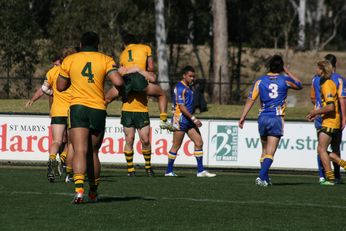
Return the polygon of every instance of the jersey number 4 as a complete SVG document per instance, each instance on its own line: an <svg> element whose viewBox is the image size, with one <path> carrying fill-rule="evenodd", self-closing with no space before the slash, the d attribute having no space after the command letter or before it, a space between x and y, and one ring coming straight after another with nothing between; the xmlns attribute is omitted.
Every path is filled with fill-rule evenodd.
<svg viewBox="0 0 346 231"><path fill-rule="evenodd" d="M275 84L271 83L273 84L269 84L268 88L272 91L269 93L269 97L273 99L277 98L278 96L278 86L279 85Z"/></svg>
<svg viewBox="0 0 346 231"><path fill-rule="evenodd" d="M88 83L94 83L94 74L92 72L92 67L91 62L87 62L83 69L81 73L82 75L83 76L88 78Z"/></svg>

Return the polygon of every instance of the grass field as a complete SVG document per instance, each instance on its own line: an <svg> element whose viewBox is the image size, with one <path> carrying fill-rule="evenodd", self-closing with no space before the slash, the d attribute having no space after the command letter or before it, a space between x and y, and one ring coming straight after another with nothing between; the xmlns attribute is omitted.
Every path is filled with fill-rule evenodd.
<svg viewBox="0 0 346 231"><path fill-rule="evenodd" d="M31 108L27 109L24 106L27 100L19 99L13 99L9 100L0 100L0 112L5 113L9 112L12 113L49 113L48 103L48 99L41 99L35 102ZM201 118L229 118L235 119L239 118L241 114L243 109L243 105L228 105L208 104L208 111L196 115ZM305 117L312 108L302 107L295 107L291 108L288 108L286 118L288 120L305 120ZM107 111L109 115L120 115L121 101L115 101L109 106ZM155 116L159 116L158 106L157 102L149 101L149 111L150 115ZM258 112L258 101L249 113L248 117L253 119L257 118ZM169 114L170 112L170 104L168 107Z"/></svg>
<svg viewBox="0 0 346 231"><path fill-rule="evenodd" d="M260 188L253 185L257 173L229 172L217 171L217 178L196 178L194 171L178 169L177 172L180 177L174 178L161 177L164 171L157 171L157 177L149 178L144 175L143 170L138 170L139 176L130 179L126 175L124 169L104 169L102 173L102 181L99 190L101 198L99 203L93 204L87 203L79 205L74 205L70 203L73 197L73 185L64 183L62 179L53 184L47 182L45 167L20 167L0 166L1 183L0 190L1 201L0 230L155 230L308 230L346 230L346 220L344 215L346 211L345 185L339 185L332 187L325 187L317 185L317 176L301 175L272 174L273 186L266 188Z"/></svg>

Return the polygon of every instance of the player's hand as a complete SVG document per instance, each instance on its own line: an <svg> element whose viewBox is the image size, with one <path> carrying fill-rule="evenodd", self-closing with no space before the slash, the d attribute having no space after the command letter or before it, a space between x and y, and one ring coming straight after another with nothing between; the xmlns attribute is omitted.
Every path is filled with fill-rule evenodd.
<svg viewBox="0 0 346 231"><path fill-rule="evenodd" d="M241 118L238 123L239 128L243 129L244 124L245 120L246 119Z"/></svg>
<svg viewBox="0 0 346 231"><path fill-rule="evenodd" d="M314 121L314 120L317 115L316 115L314 110L312 110L306 117L307 120L311 122Z"/></svg>
<svg viewBox="0 0 346 231"><path fill-rule="evenodd" d="M26 102L25 107L26 108L28 108L32 106L33 102L33 100L30 100Z"/></svg>
<svg viewBox="0 0 346 231"><path fill-rule="evenodd" d="M124 75L127 73L127 69L125 67L122 67L118 68L118 73L123 76Z"/></svg>
<svg viewBox="0 0 346 231"><path fill-rule="evenodd" d="M196 117L193 121L193 122L198 128L202 126L202 122L198 119Z"/></svg>
<svg viewBox="0 0 346 231"><path fill-rule="evenodd" d="M342 120L341 126L341 130L343 130L345 128L346 124L346 120Z"/></svg>

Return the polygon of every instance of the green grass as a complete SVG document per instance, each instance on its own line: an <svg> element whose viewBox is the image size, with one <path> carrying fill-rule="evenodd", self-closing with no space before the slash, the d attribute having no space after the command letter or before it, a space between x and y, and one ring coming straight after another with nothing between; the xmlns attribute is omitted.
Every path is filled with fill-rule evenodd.
<svg viewBox="0 0 346 231"><path fill-rule="evenodd" d="M345 230L346 221L344 216L346 209L345 191L346 185L340 185L332 187L325 187L317 185L317 176L272 174L273 186L266 188L260 188L253 185L256 174L246 173L217 172L217 178L204 179L196 178L193 170L177 170L177 174L182 177L173 178L161 177L163 172L158 170L155 179L144 176L143 170L138 170L139 177L127 178L123 169L111 170L106 168L102 173L100 191L101 199L99 203L91 204L74 205L70 203L73 196L73 185L64 183L61 178L52 184L47 182L45 169L38 167L15 167L1 166L0 171L1 180L0 193L1 201L0 230L135 230Z"/></svg>
<svg viewBox="0 0 346 231"><path fill-rule="evenodd" d="M44 98L35 102L31 108L27 109L24 106L27 100L19 99L4 100L0 100L0 112L5 113L9 112L24 113L49 113L48 100ZM199 114L198 117L203 118L230 118L234 119L239 118L241 114L243 109L243 105L228 105L208 104L208 111ZM286 120L305 120L305 117L308 113L311 108L301 107L296 107L292 108L287 108ZM114 101L108 108L108 115L120 115L121 101ZM149 101L149 107L150 115L155 116L159 116L158 106L157 102ZM250 112L248 116L249 119L253 119L257 118L258 112L258 103L256 103ZM169 112L171 107L169 103L168 109Z"/></svg>

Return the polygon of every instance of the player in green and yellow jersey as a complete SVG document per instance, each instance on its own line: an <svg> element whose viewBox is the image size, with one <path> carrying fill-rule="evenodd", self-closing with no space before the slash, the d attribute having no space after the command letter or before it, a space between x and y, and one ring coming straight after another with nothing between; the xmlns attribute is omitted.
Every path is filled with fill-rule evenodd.
<svg viewBox="0 0 346 231"><path fill-rule="evenodd" d="M81 51L65 58L61 66L60 75L57 81L57 90L64 91L70 86L72 95L70 107L69 121L71 141L75 152L73 161L73 165L75 189L75 195L73 203L78 204L83 202L85 174L87 172L89 183L89 201L96 202L98 198L97 191L100 179L100 172L101 168L98 153L100 147L103 139L105 128L106 108L104 96L104 84L106 75L115 86L122 86L123 82L122 78L116 70L114 60L110 57L98 51L99 37L95 32L85 32L81 39Z"/></svg>
<svg viewBox="0 0 346 231"><path fill-rule="evenodd" d="M67 166L67 173L72 172L71 159L73 155L73 150L70 145L65 145L67 140L67 119L69 107L71 96L69 91L59 92L56 88L56 81L59 75L61 62L65 57L71 54L75 53L75 50L70 48L64 48L61 55L54 60L54 66L47 72L45 80L41 88L36 91L31 100L27 101L26 107L30 107L35 101L41 97L44 93L48 95L53 96L52 104L50 106L51 128L52 130L52 143L49 148L49 156L47 176L49 182L54 182L56 174L61 174L61 169L58 165L56 156L60 149L64 149L59 155L61 162L65 163L66 162ZM69 157L67 157L67 153L69 153ZM65 160L68 159L69 161Z"/></svg>

